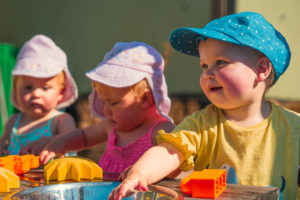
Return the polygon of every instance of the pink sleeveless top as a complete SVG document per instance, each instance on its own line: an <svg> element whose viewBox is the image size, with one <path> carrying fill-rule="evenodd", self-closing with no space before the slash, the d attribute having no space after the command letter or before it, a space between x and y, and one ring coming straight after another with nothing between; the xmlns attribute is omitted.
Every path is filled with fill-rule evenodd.
<svg viewBox="0 0 300 200"><path fill-rule="evenodd" d="M103 170L103 172L113 173L118 176L123 172L123 170L127 168L136 162L146 150L153 146L152 143L152 132L155 127L159 122L168 120L164 118L161 118L152 126L148 132L132 143L122 147L117 147L117 137L115 132L115 128L113 128L108 138L105 151L102 155L99 161L99 165Z"/></svg>

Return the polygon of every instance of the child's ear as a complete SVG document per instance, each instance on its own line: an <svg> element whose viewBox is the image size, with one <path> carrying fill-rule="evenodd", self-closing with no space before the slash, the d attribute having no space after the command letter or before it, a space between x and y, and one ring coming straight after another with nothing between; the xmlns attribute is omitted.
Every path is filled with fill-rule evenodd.
<svg viewBox="0 0 300 200"><path fill-rule="evenodd" d="M153 105L154 103L154 98L151 91L149 90L145 91L145 92L142 97L142 104L144 108L146 108Z"/></svg>
<svg viewBox="0 0 300 200"><path fill-rule="evenodd" d="M64 96L64 90L66 89L61 89L60 94L59 92L57 99L58 97L58 101L59 103L63 100Z"/></svg>
<svg viewBox="0 0 300 200"><path fill-rule="evenodd" d="M257 64L257 69L256 71L257 75L257 79L260 83L261 82L267 79L270 74L272 69L272 65L269 59L265 56L262 56L258 59Z"/></svg>
<svg viewBox="0 0 300 200"><path fill-rule="evenodd" d="M91 83L92 88L95 89L96 85L96 84L93 80Z"/></svg>

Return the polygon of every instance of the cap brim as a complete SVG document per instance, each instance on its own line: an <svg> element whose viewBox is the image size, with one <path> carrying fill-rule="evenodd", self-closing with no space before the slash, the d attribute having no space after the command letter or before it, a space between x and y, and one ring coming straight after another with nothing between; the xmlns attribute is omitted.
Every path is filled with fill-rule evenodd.
<svg viewBox="0 0 300 200"><path fill-rule="evenodd" d="M182 53L194 56L198 56L199 57L198 47L199 43L199 40L204 40L208 38L224 41L236 44L241 44L238 41L221 32L209 29L201 28L178 28L171 33L170 38L170 43L174 49Z"/></svg>

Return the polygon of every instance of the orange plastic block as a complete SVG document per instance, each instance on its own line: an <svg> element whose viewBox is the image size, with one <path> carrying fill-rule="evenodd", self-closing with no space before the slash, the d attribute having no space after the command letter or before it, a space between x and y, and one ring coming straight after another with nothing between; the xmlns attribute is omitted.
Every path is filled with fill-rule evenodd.
<svg viewBox="0 0 300 200"><path fill-rule="evenodd" d="M220 169L204 169L206 170L198 171L194 171L193 173L182 179L180 186L182 192L186 194L192 195L192 197L205 198L216 198L225 190L226 186L226 170Z"/></svg>
<svg viewBox="0 0 300 200"><path fill-rule="evenodd" d="M9 156L4 156L0 157L0 163L8 163L6 164L11 163L14 161L15 161L16 157L18 157L18 155L7 155Z"/></svg>
<svg viewBox="0 0 300 200"><path fill-rule="evenodd" d="M15 173L16 174L22 174L27 172L31 169L38 168L39 166L39 156L37 156L29 154L30 155L20 155L22 156L16 155L10 155L2 157L0 157L0 167L6 168L7 169Z"/></svg>

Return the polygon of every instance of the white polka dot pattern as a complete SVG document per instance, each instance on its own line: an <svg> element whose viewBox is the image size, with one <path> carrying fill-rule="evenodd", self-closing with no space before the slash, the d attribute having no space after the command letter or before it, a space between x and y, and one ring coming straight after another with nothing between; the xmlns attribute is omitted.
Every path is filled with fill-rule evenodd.
<svg viewBox="0 0 300 200"><path fill-rule="evenodd" d="M253 12L244 12L230 15L216 19L210 22L202 28L179 28L173 31L170 36L170 42L174 49L180 52L198 57L198 42L207 38L211 38L243 46L248 46L261 52L269 58L273 65L275 72L275 81L285 72L289 64L291 55L288 44L284 37L260 14Z"/></svg>

